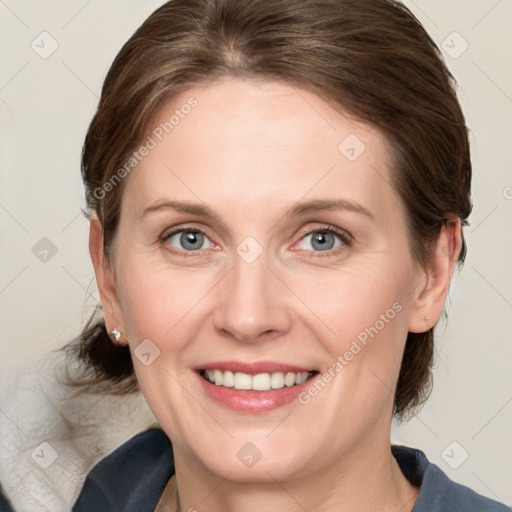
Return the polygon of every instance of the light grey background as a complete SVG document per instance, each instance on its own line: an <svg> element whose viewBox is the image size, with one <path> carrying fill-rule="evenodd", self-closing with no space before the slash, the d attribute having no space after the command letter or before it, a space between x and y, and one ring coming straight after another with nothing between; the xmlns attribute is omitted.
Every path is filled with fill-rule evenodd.
<svg viewBox="0 0 512 512"><path fill-rule="evenodd" d="M59 441L59 428L52 427L64 411L47 365L48 354L75 336L99 298L88 253L88 223L79 210L84 204L79 168L80 152L85 132L95 110L105 73L118 50L139 24L162 2L154 0L66 1L0 0L0 171L0 305L2 328L0 423L3 461L0 467L0 479L20 510L65 510L79 488L83 473L97 457L150 423L152 418L138 400L118 401L114 410L109 400L80 402L80 413L66 402L65 416L100 425L94 437L100 447L98 453L80 453L80 436L72 427L74 446ZM512 116L512 0L410 0L406 2L439 45L460 85L459 94L470 126L474 172L473 189L474 210L466 234L469 252L463 271L455 276L446 307L449 321L437 327L437 359L432 397L417 418L393 429L393 441L420 448L453 479L506 504L512 504L512 339L511 335L512 301L512 169L510 120ZM46 55L56 43L56 51Z"/></svg>

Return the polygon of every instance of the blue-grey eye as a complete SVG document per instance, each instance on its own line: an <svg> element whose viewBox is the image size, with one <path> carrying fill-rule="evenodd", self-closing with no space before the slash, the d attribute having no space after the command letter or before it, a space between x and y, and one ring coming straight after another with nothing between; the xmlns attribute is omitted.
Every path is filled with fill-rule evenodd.
<svg viewBox="0 0 512 512"><path fill-rule="evenodd" d="M315 251L324 251L339 247L343 244L339 236L332 232L321 230L317 231L313 231L301 239L300 243L307 241ZM301 249L307 250L311 250L310 247L301 246Z"/></svg>
<svg viewBox="0 0 512 512"><path fill-rule="evenodd" d="M171 245L180 249L183 249L187 251L193 251L203 249L209 247L209 240L203 233L196 231L187 231L183 230L175 233L171 235L167 239Z"/></svg>

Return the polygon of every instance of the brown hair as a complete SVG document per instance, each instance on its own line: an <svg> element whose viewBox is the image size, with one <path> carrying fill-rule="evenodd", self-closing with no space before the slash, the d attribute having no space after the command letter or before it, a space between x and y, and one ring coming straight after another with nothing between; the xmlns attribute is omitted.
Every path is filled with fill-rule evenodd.
<svg viewBox="0 0 512 512"><path fill-rule="evenodd" d="M281 80L314 91L336 108L378 128L387 139L393 158L392 180L408 213L408 234L413 260L425 268L447 216L460 217L465 226L472 207L470 197L471 167L467 128L456 94L454 80L444 63L437 46L407 8L393 0L171 0L155 11L125 44L115 59L105 79L98 108L87 133L82 153L82 175L86 190L87 216L96 213L104 229L104 249L108 262L115 261L113 250L119 219L123 182L105 194L97 194L147 135L151 120L160 107L174 95L193 85L209 82L220 76ZM124 393L138 390L128 347L113 346L98 310L77 338L66 347L68 354L84 371L83 378L74 381L110 392ZM408 333L394 400L394 416L401 420L423 403L430 393L434 347L433 328L424 333ZM464 261L467 248L463 237L459 263Z"/></svg>

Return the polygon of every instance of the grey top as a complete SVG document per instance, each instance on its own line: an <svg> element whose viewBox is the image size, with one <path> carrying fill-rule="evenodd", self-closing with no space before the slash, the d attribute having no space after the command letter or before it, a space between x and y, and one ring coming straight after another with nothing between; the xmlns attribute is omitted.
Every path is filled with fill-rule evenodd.
<svg viewBox="0 0 512 512"><path fill-rule="evenodd" d="M73 507L71 512L154 512L160 498L169 480L174 473L174 464L172 446L167 436L161 429L152 428L133 437L97 464L89 473L77 501ZM420 450L404 446L392 445L391 450L405 477L414 485L421 486L418 498L412 512L511 512L509 508L504 505L478 494L469 488L454 482L437 466L429 462L425 454Z"/></svg>

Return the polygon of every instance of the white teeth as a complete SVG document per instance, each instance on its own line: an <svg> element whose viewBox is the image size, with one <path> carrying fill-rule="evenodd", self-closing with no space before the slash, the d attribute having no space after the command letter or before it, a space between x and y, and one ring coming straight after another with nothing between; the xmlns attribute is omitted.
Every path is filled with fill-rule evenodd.
<svg viewBox="0 0 512 512"><path fill-rule="evenodd" d="M234 387L234 376L233 372L229 371L225 371L223 374L223 380L222 385L225 387Z"/></svg>
<svg viewBox="0 0 512 512"><path fill-rule="evenodd" d="M252 389L255 390L269 390L271 386L270 385L270 376L267 372L262 374L258 374L253 376L252 379Z"/></svg>
<svg viewBox="0 0 512 512"><path fill-rule="evenodd" d="M218 386L229 387L241 390L245 390L268 391L272 389L280 389L284 387L290 387L304 383L312 373L308 372L302 372L296 373L292 372L282 373L284 372L264 373L251 375L240 372L222 371L218 369L210 370L205 371L204 375L206 379Z"/></svg>
<svg viewBox="0 0 512 512"><path fill-rule="evenodd" d="M284 374L281 372L276 372L271 375L270 380L270 384L272 389L280 389L284 387Z"/></svg>
<svg viewBox="0 0 512 512"><path fill-rule="evenodd" d="M284 382L287 387L290 387L295 385L295 373L290 372L288 373L287 373L285 377Z"/></svg>
<svg viewBox="0 0 512 512"><path fill-rule="evenodd" d="M304 383L307 379L309 375L309 373L307 372L303 372L296 374L296 378L295 383L296 385Z"/></svg>
<svg viewBox="0 0 512 512"><path fill-rule="evenodd" d="M234 376L234 388L240 390L250 390L252 385L252 380L250 375L239 372L236 372Z"/></svg>

